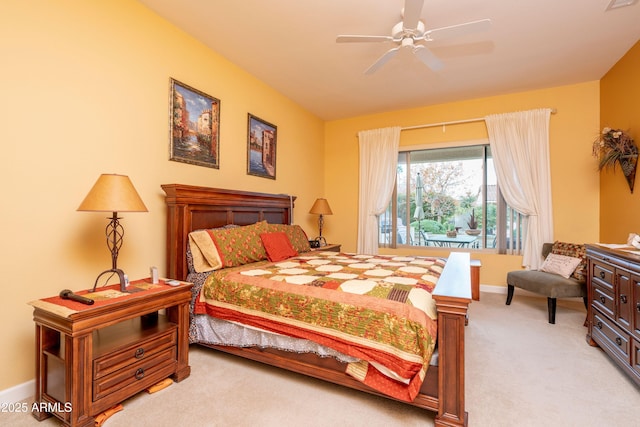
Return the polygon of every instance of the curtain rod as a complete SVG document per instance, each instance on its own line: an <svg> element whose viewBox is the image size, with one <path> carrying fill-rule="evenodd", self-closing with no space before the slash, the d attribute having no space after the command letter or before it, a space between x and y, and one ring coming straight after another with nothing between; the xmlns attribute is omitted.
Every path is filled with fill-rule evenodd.
<svg viewBox="0 0 640 427"><path fill-rule="evenodd" d="M433 127L452 125L468 123L474 122L485 121L485 118L473 118L471 119L459 120L455 121L451 121L436 123L427 124L412 126L405 127L401 127L401 131L407 130L411 130L424 128ZM555 108L551 110L551 114L556 114L557 110Z"/></svg>

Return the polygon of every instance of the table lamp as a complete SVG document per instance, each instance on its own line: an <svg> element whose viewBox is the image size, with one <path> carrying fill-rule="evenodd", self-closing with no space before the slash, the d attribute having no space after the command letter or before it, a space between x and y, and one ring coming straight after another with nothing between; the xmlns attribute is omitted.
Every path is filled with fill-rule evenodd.
<svg viewBox="0 0 640 427"><path fill-rule="evenodd" d="M126 292L126 282L124 272L117 267L117 261L118 253L123 242L124 230L119 221L118 212L148 212L146 207L135 189L128 176L113 174L102 174L98 179L77 210L95 212L113 212L110 221L106 227L107 245L111 253L112 263L112 268L99 274L94 285L94 291L101 276L107 273L117 274L120 281L120 291Z"/></svg>
<svg viewBox="0 0 640 427"><path fill-rule="evenodd" d="M326 239L322 235L322 231L324 220L322 215L332 215L331 209L326 199L322 198L318 198L313 205L309 212L309 213L314 214L318 214L319 216L318 225L319 223L319 236L315 240L319 242L322 247L327 245Z"/></svg>

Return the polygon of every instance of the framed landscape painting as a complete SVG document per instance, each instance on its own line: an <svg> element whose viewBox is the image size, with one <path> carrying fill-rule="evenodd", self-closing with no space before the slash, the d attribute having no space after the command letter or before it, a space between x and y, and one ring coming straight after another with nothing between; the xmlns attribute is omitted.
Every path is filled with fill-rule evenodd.
<svg viewBox="0 0 640 427"><path fill-rule="evenodd" d="M277 136L277 127L249 113L248 116L248 141L247 156L248 174L276 180L276 158Z"/></svg>
<svg viewBox="0 0 640 427"><path fill-rule="evenodd" d="M170 83L170 160L219 169L219 143L220 121L220 100L171 78Z"/></svg>

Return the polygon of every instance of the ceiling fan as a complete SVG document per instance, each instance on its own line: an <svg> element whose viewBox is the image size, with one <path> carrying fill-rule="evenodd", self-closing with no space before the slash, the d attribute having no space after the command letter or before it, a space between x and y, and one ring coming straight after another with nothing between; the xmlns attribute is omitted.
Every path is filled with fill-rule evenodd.
<svg viewBox="0 0 640 427"><path fill-rule="evenodd" d="M442 70L443 64L439 58L435 55L423 44L417 44L416 42L427 42L460 36L489 29L491 25L490 19L484 19L450 26L427 30L424 23L420 18L424 0L406 0L402 12L403 20L394 25L389 36L363 35L337 35L336 43L361 42L384 42L389 41L398 45L385 53L364 72L364 74L372 74L397 54L401 48L410 48L417 58L434 71Z"/></svg>

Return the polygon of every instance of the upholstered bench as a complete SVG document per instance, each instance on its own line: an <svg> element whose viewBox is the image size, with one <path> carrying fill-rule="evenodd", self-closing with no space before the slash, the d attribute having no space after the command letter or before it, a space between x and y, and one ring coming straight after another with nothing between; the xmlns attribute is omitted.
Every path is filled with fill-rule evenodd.
<svg viewBox="0 0 640 427"><path fill-rule="evenodd" d="M582 297L586 308L588 303L586 285L586 261L584 245L578 245L560 242L554 243L544 243L542 253L545 260L550 253L577 258L581 261L569 277L564 277L559 274L537 270L523 270L508 272L507 277L507 297L506 304L510 306L513 296L515 287L546 296L548 304L548 322L555 325L556 298Z"/></svg>

